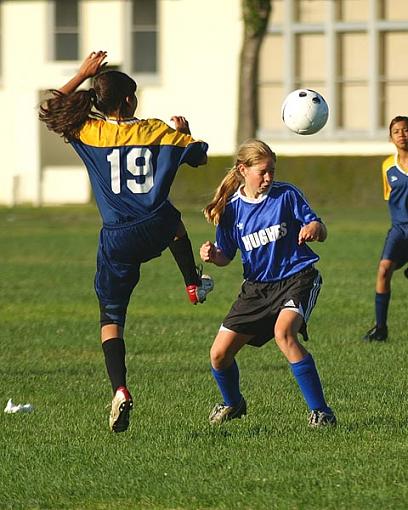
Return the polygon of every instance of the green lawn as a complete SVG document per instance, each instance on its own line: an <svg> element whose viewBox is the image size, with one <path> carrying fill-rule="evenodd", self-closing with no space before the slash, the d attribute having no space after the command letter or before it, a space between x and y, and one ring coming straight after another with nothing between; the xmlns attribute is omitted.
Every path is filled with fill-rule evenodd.
<svg viewBox="0 0 408 510"><path fill-rule="evenodd" d="M0 210L0 316L1 320L0 509L87 509L91 510L138 509L338 509L408 509L407 300L408 282L400 271L394 277L389 323L390 337L387 343L364 344L360 338L373 323L375 270L389 220L384 205L379 210L319 211L329 227L328 242L315 246L322 258L319 266L324 278L323 290L309 324L309 347L319 368L328 401L337 413L338 427L334 430L310 430L307 426L307 410L286 362L272 341L260 350L246 348L238 355L243 391L248 403L248 417L214 429L207 424L208 413L219 398L209 370L208 351L219 324L242 283L239 259L228 268L205 267L215 280L216 288L203 306L191 307L185 294L181 277L168 253L142 267L142 279L133 296L127 322L128 382L136 403L128 433L113 435L107 425L111 394L98 337L98 306L92 289L99 220L93 207ZM198 212L192 211L183 215L197 254L200 243L214 234ZM9 397L17 403L32 403L36 410L30 415L7 415L2 412Z"/></svg>

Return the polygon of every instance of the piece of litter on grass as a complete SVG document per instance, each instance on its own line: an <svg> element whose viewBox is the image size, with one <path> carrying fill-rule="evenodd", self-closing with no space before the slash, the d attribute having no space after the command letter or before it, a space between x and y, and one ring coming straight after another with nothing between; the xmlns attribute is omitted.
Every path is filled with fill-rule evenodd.
<svg viewBox="0 0 408 510"><path fill-rule="evenodd" d="M12 402L12 399L9 399L6 406L4 410L4 413L8 414L23 413L29 413L33 411L34 409L32 405L28 403L29 404L17 404L17 405Z"/></svg>

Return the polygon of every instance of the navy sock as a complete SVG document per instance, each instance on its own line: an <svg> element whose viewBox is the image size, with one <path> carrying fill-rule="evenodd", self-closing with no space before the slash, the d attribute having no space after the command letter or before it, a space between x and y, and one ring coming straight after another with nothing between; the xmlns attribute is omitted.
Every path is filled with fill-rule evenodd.
<svg viewBox="0 0 408 510"><path fill-rule="evenodd" d="M301 361L290 364L294 376L298 384L306 402L310 410L318 410L327 412L331 412L331 410L327 405L324 396L320 380L312 355L308 353Z"/></svg>
<svg viewBox="0 0 408 510"><path fill-rule="evenodd" d="M391 296L391 292L387 293L376 293L375 298L375 306L376 322L377 326L381 327L385 327L387 323L388 308Z"/></svg>
<svg viewBox="0 0 408 510"><path fill-rule="evenodd" d="M126 353L124 340L121 338L113 338L103 342L102 347L104 354L106 367L112 386L113 392L115 393L117 388L121 386L126 386L126 374L125 355Z"/></svg>
<svg viewBox="0 0 408 510"><path fill-rule="evenodd" d="M191 242L187 233L186 235L170 242L169 248L181 272L186 286L191 285L200 285L201 281L198 276L193 252Z"/></svg>
<svg viewBox="0 0 408 510"><path fill-rule="evenodd" d="M242 396L240 392L239 381L239 371L238 366L235 360L234 360L233 364L229 367L225 369L217 370L211 367L212 374L216 381L223 398L225 404L229 406L234 406L238 405L241 400Z"/></svg>

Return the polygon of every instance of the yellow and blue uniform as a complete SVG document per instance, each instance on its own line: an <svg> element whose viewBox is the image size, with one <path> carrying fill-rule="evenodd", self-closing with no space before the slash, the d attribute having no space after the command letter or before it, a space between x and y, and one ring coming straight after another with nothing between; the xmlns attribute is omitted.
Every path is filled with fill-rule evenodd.
<svg viewBox="0 0 408 510"><path fill-rule="evenodd" d="M173 129L162 121L157 119L138 120L134 119L120 121L108 119L90 118L81 129L78 138L70 143L83 161L88 171L93 191L104 225L114 225L132 222L140 222L151 218L163 208L169 207L168 198L171 185L180 165L185 163L191 166L198 166L205 155L208 147L206 143L195 140L190 136Z"/></svg>
<svg viewBox="0 0 408 510"><path fill-rule="evenodd" d="M384 260L391 260L396 263L396 269L401 268L408 260L408 173L399 165L397 153L387 158L383 163L382 170L384 198L388 203L392 225L388 232L381 257Z"/></svg>
<svg viewBox="0 0 408 510"><path fill-rule="evenodd" d="M115 323L123 326L130 296L140 277L140 264L160 255L173 239L181 219L181 214L170 202L168 198L171 186L180 165L198 166L205 161L208 145L204 142L194 140L191 136L175 130L159 119L140 120L136 119L118 120L96 117L89 118L71 144L83 161L88 172L96 202L102 218L103 226L100 233L95 280L95 289L101 307L101 324Z"/></svg>

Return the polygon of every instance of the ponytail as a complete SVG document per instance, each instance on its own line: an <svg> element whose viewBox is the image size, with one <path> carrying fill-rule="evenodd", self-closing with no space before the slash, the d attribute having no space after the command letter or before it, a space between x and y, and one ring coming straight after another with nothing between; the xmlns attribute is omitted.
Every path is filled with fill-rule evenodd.
<svg viewBox="0 0 408 510"><path fill-rule="evenodd" d="M39 119L46 124L47 128L63 137L68 142L79 137L79 132L89 117L94 107L98 111L91 114L101 117L113 115L123 118L128 109L127 98L135 95L137 85L135 81L124 73L117 71L107 71L97 75L93 82L94 87L87 90L78 90L69 94L64 94L57 90L51 90L52 97L45 101L40 106Z"/></svg>
<svg viewBox="0 0 408 510"><path fill-rule="evenodd" d="M78 137L80 130L87 120L97 100L95 91L92 87L90 90L79 90L67 95L57 90L51 90L52 97L44 101L40 106L39 119L46 124L47 128L52 131L63 137L65 141L69 142Z"/></svg>
<svg viewBox="0 0 408 510"><path fill-rule="evenodd" d="M209 223L212 223L217 226L224 211L228 199L239 187L243 183L243 179L236 165L226 174L226 175L218 187L211 202L205 208L203 212L205 217Z"/></svg>

